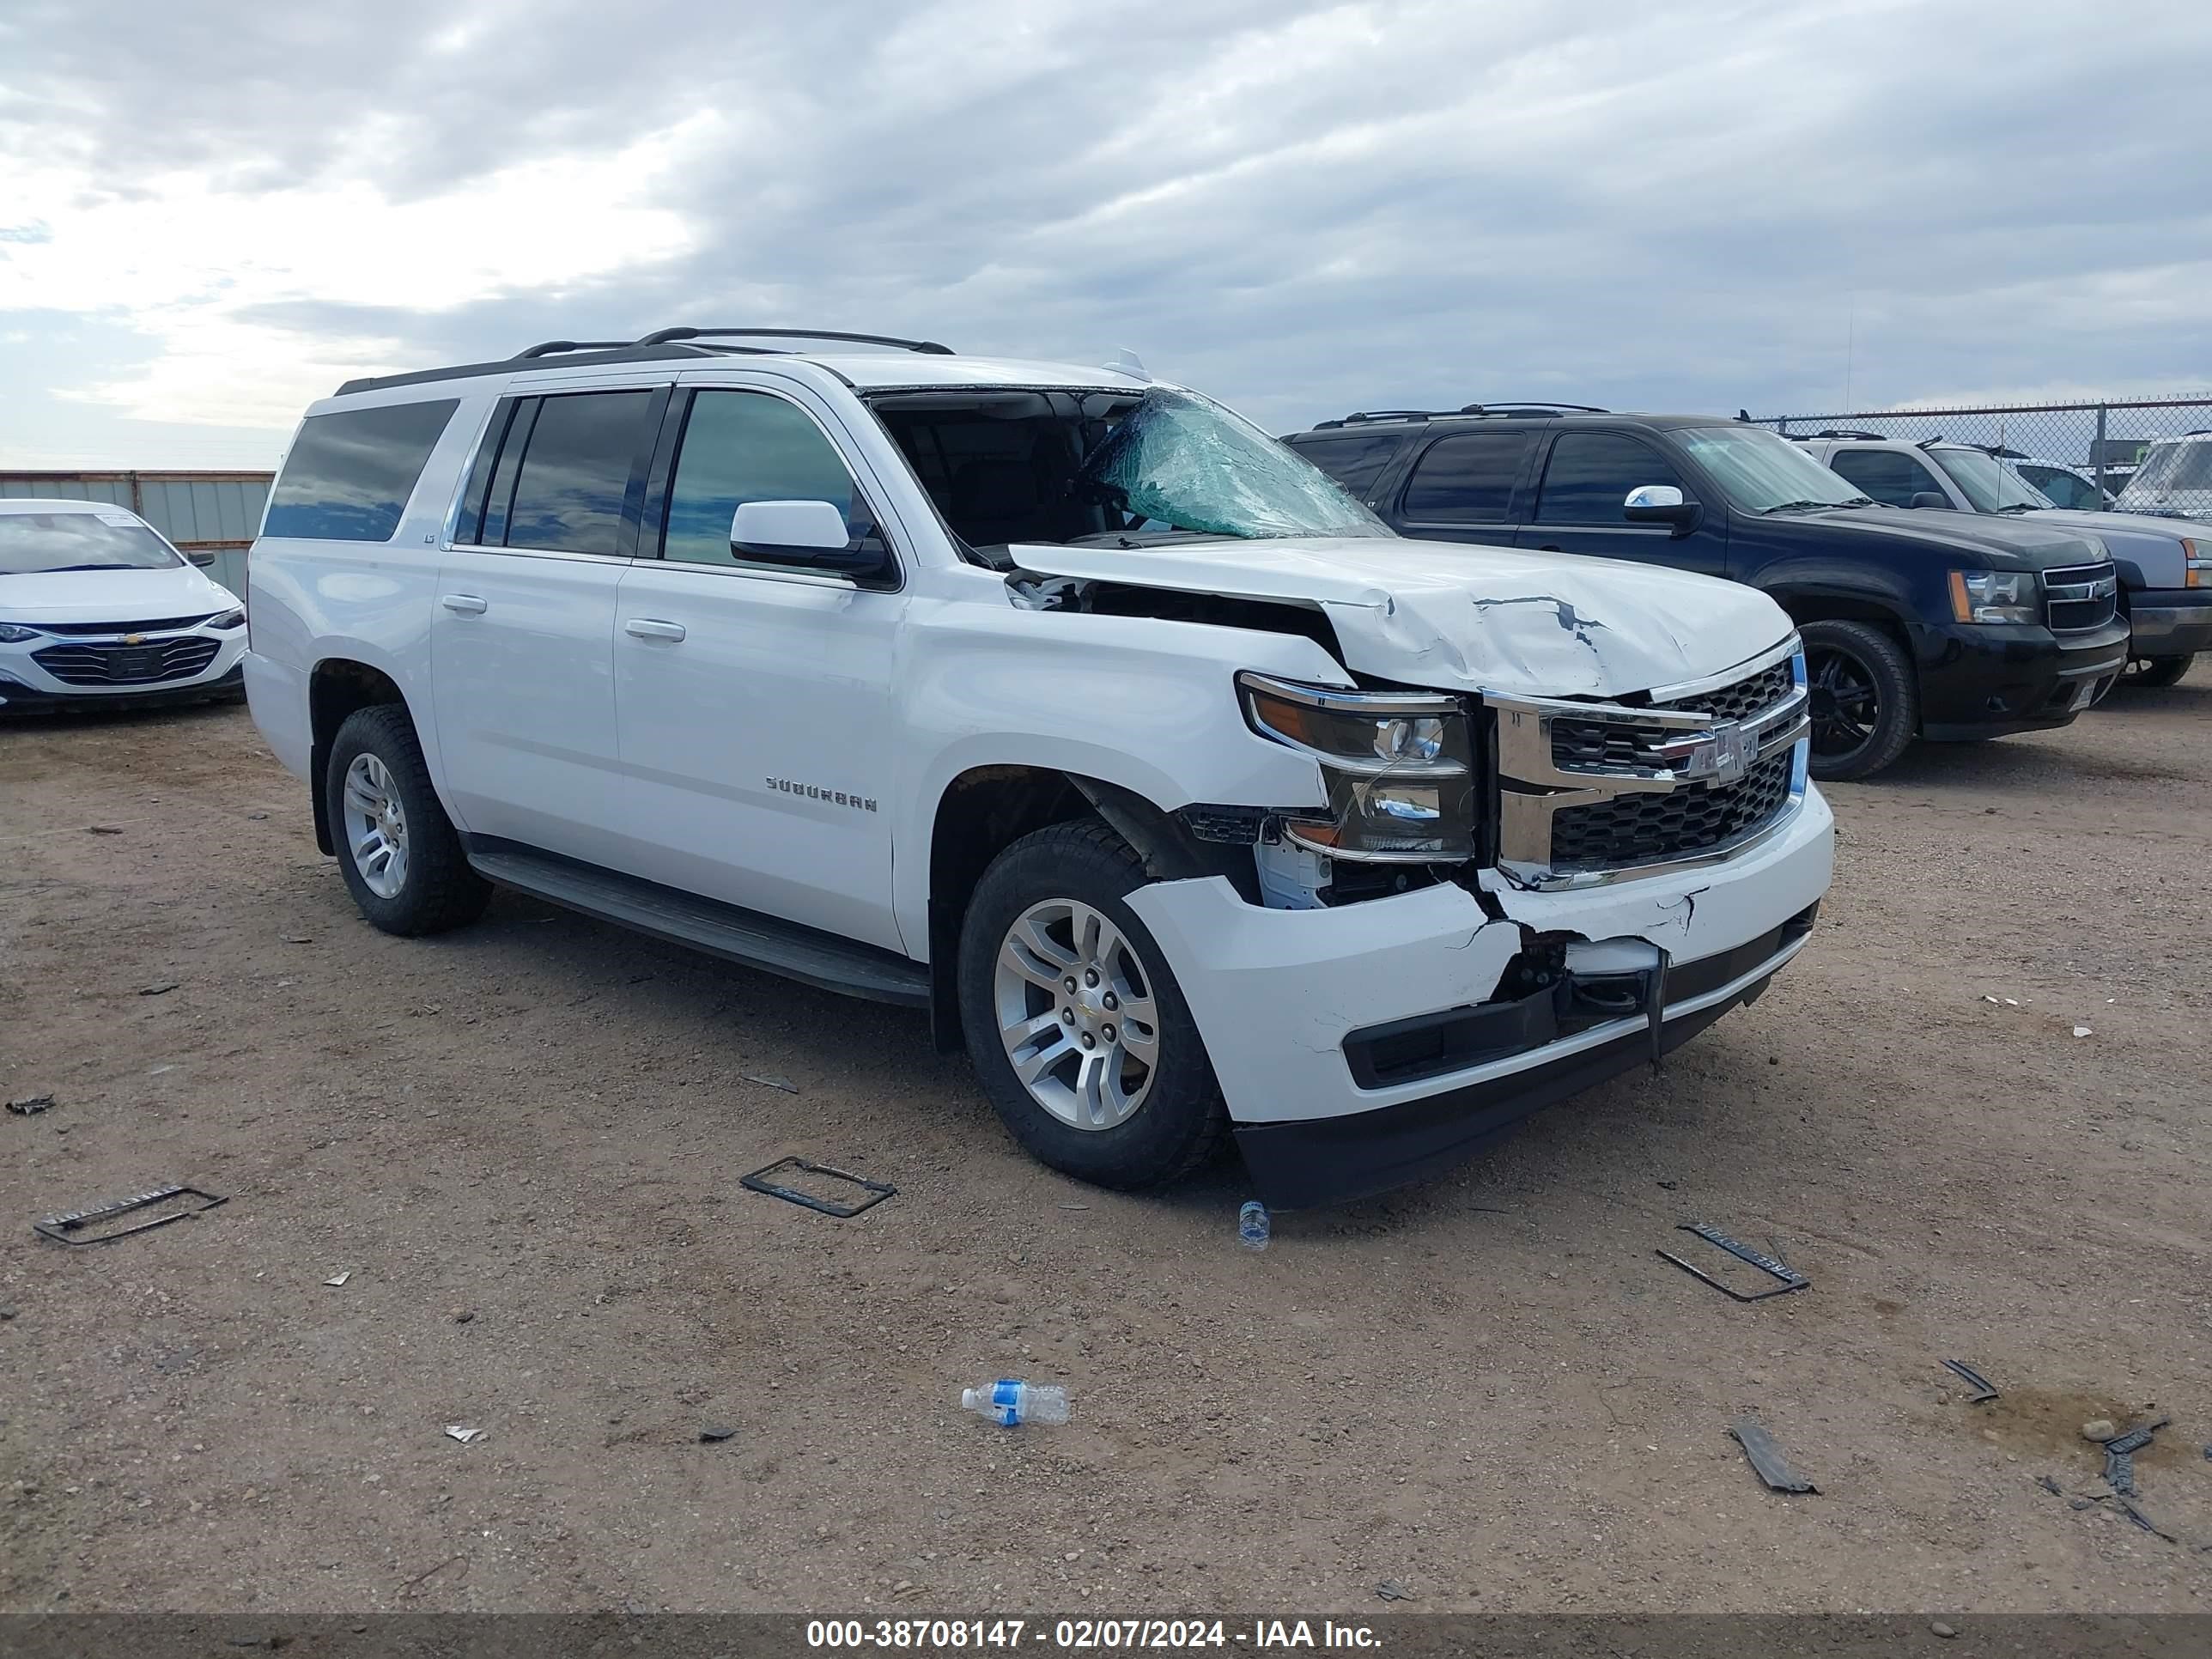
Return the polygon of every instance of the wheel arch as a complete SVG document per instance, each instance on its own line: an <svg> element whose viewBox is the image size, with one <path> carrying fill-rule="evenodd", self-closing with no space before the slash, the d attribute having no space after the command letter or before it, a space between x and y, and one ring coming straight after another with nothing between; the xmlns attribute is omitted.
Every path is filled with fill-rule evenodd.
<svg viewBox="0 0 2212 1659"><path fill-rule="evenodd" d="M324 784L332 744L344 721L361 708L387 704L401 706L420 734L420 728L396 679L371 663L349 657L328 657L319 661L309 674L308 690L311 729L310 780L314 830L319 850L326 855L335 855L336 845Z"/></svg>
<svg viewBox="0 0 2212 1659"><path fill-rule="evenodd" d="M955 1053L963 1048L957 972L959 939L969 900L990 863L1007 847L1037 830L1085 816L1096 816L1136 853L1152 880L1191 879L1218 873L1244 878L1239 885L1255 884L1256 878L1231 867L1240 848L1201 842L1178 817L1133 788L1081 774L1033 765L1000 764L972 767L951 778L939 794L930 824L927 907L933 1038L940 1052Z"/></svg>

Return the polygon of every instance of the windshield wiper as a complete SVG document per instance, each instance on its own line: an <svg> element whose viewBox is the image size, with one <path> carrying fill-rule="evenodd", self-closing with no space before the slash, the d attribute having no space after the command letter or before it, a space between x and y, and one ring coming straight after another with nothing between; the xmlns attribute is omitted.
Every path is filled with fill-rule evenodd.
<svg viewBox="0 0 2212 1659"><path fill-rule="evenodd" d="M0 572L8 574L39 574L100 570L116 570L142 568L124 564L97 562L75 564L58 567L50 567L33 571Z"/></svg>
<svg viewBox="0 0 2212 1659"><path fill-rule="evenodd" d="M2041 510L2028 503L2010 503L1997 507L1994 511L2000 514L2024 514L2032 511Z"/></svg>
<svg viewBox="0 0 2212 1659"><path fill-rule="evenodd" d="M1820 510L1838 504L1833 502L1807 500L1800 500L1778 504L1763 510L1763 514L1769 514L1796 511Z"/></svg>

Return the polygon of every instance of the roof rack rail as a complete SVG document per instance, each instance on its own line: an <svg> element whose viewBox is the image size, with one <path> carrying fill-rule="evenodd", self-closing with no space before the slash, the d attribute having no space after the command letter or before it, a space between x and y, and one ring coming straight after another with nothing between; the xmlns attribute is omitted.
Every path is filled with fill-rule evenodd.
<svg viewBox="0 0 2212 1659"><path fill-rule="evenodd" d="M892 347L929 355L955 355L952 349L939 343L864 333L804 329L750 328L702 328L678 326L655 331L629 344L650 346L699 340L735 338L776 338L817 339Z"/></svg>
<svg viewBox="0 0 2212 1659"><path fill-rule="evenodd" d="M618 349L625 348L632 343L628 341L588 341L555 340L540 343L516 354L516 360L532 359L575 351Z"/></svg>
<svg viewBox="0 0 2212 1659"><path fill-rule="evenodd" d="M1811 435L1824 439L1889 441L1889 435L1861 429L1847 428L1827 428Z"/></svg>
<svg viewBox="0 0 2212 1659"><path fill-rule="evenodd" d="M1472 404L1462 407L1459 413L1469 415L1496 414L1523 410L1551 410L1570 412L1608 413L1613 411L1598 406L1541 400L1508 399L1489 404Z"/></svg>
<svg viewBox="0 0 2212 1659"><path fill-rule="evenodd" d="M1425 422L1449 412L1406 409L1353 411L1344 416L1318 422L1317 428L1336 428L1348 425L1382 422Z"/></svg>

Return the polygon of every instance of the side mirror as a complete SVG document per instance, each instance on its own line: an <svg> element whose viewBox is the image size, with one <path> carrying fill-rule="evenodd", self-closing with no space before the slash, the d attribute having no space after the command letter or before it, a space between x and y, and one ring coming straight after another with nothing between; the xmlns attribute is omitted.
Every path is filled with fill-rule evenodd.
<svg viewBox="0 0 2212 1659"><path fill-rule="evenodd" d="M1687 500L1680 488L1673 485L1646 485L1632 489L1624 500L1623 518L1630 523L1671 525L1680 532L1686 532L1695 524L1700 510L1698 503Z"/></svg>
<svg viewBox="0 0 2212 1659"><path fill-rule="evenodd" d="M1945 495L1936 491L1917 491L1911 496L1909 506L1913 508L1952 509L1952 503Z"/></svg>
<svg viewBox="0 0 2212 1659"><path fill-rule="evenodd" d="M733 552L743 557L807 567L830 573L857 576L873 574L883 568L886 557L879 549L852 549L844 512L830 501L817 500L747 501L738 506L729 535Z"/></svg>

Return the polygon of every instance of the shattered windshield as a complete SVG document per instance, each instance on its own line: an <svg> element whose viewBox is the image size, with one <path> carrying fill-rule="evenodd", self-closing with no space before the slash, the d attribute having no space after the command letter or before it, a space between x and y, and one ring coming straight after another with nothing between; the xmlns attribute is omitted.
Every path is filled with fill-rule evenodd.
<svg viewBox="0 0 2212 1659"><path fill-rule="evenodd" d="M1156 386L1143 390L964 388L886 392L869 400L950 527L972 550L994 549L1018 544L1122 545L1171 537L1391 537L1394 532L1295 451L1210 400L1180 389Z"/></svg>
<svg viewBox="0 0 2212 1659"><path fill-rule="evenodd" d="M1246 538L1309 536L1389 536L1395 533L1327 476L1289 447L1196 394L1162 388L1149 392L1087 457L1075 477L1077 490L1103 498L1103 504L1155 525Z"/></svg>

